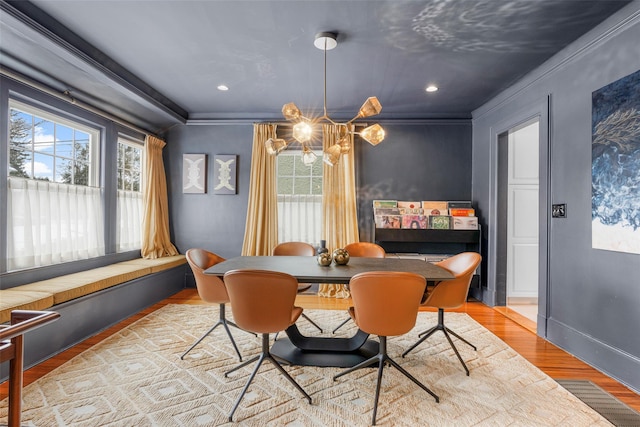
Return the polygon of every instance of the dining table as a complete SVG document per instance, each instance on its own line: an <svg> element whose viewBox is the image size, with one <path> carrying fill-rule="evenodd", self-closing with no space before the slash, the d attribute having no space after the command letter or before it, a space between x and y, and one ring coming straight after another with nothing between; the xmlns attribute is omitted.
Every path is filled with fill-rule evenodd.
<svg viewBox="0 0 640 427"><path fill-rule="evenodd" d="M351 257L347 265L338 265L334 263L328 266L323 266L318 263L315 256L238 256L216 264L205 270L205 274L211 274L223 278L225 273L232 270L245 269L275 271L290 274L301 283L325 283L348 284L351 278L359 273L377 271L409 272L421 275L428 281L441 281L455 278L448 270L420 259ZM351 367L378 353L378 342L369 338L369 334L359 329L352 337L316 336L308 336L301 333L295 323L285 330L287 338L280 338L275 341L271 349L273 355L293 365L333 367ZM393 282L389 282L389 292L393 292Z"/></svg>

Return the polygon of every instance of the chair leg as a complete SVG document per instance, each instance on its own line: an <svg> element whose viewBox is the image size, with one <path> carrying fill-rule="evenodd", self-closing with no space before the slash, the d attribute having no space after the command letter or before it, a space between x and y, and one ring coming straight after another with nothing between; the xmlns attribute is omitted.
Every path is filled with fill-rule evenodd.
<svg viewBox="0 0 640 427"><path fill-rule="evenodd" d="M462 364L467 376L469 376L470 372L450 337L450 334L472 347L476 352L478 348L448 328L444 324L444 309L438 309L438 324L427 331L420 334L423 337L419 340L402 354L403 358L411 351L428 338L436 331L441 330L444 334L446 338L458 359Z"/></svg>
<svg viewBox="0 0 640 427"><path fill-rule="evenodd" d="M334 382L338 378L354 371L371 365L377 362L378 368L377 380L372 418L372 425L375 425L382 378L385 363L388 363L397 369L409 379L433 397L438 404L439 402L439 397L423 384L410 374L392 359L388 356L387 349L387 337L383 336L379 336L380 341L379 352L378 354L356 365L341 372L333 377Z"/></svg>
<svg viewBox="0 0 640 427"><path fill-rule="evenodd" d="M322 328L318 325L311 319L305 314L303 313L300 315L304 318L319 330L321 334L323 332Z"/></svg>
<svg viewBox="0 0 640 427"><path fill-rule="evenodd" d="M226 308L225 304L220 304L219 313L219 319L217 323L212 327L193 344L191 346L188 350L181 355L180 359L184 361L184 357L215 329L220 325L224 327L238 356L240 361L242 361L242 357L240 352L232 335L228 326L230 325L236 328L244 331L243 329L238 327L236 324L226 319ZM249 333L256 335L249 331L245 331L245 332Z"/></svg>
<svg viewBox="0 0 640 427"><path fill-rule="evenodd" d="M351 317L348 317L348 318L335 328L335 329L331 332L335 334L341 327L348 323L351 319Z"/></svg>
<svg viewBox="0 0 640 427"><path fill-rule="evenodd" d="M241 393L238 398L228 418L229 422L233 422L233 416L256 374L263 361L268 360L296 387L306 398L311 405L312 399L296 381L291 377L271 354L269 347L269 334L263 334L262 346L262 350L261 354L253 358L249 361L242 363L228 371L223 375L226 377L231 373L236 371L239 369L248 365L258 359L258 361Z"/></svg>

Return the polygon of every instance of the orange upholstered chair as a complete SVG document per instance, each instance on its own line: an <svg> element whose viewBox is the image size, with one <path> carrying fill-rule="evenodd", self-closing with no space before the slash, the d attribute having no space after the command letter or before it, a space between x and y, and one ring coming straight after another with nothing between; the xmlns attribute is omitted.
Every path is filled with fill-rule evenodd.
<svg viewBox="0 0 640 427"><path fill-rule="evenodd" d="M386 251L380 246L374 243L366 242L355 242L347 245L344 248L349 254L350 257L355 257L382 258L386 257ZM344 321L333 330L333 334L337 331L348 322L352 319L348 318Z"/></svg>
<svg viewBox="0 0 640 427"><path fill-rule="evenodd" d="M273 256L315 256L316 252L315 248L311 245L305 242L299 242L295 241L293 242L286 242L278 244L273 251ZM310 288L312 285L308 283L298 283L298 293L303 292ZM301 316L317 328L321 333L323 329L307 316L303 312Z"/></svg>
<svg viewBox="0 0 640 427"><path fill-rule="evenodd" d="M403 358L412 350L427 339L434 333L439 330L443 332L445 336L465 370L467 376L469 375L469 371L453 342L450 337L449 333L476 350L475 346L445 326L444 321L444 310L457 308L463 305L466 301L471 281L474 273L481 261L481 257L478 253L472 252L464 252L448 258L435 264L450 271L456 278L439 282L431 292L426 300L422 305L426 307L438 308L438 324L430 329L420 334L422 338L402 354Z"/></svg>
<svg viewBox="0 0 640 427"><path fill-rule="evenodd" d="M197 248L193 248L186 251L186 258L193 272L199 296L203 301L214 304L219 304L219 321L212 327L187 350L181 357L182 359L196 346L216 328L220 325L224 327L238 356L240 361L242 361L242 357L228 326L229 325L238 328L236 324L226 319L225 310L225 304L230 301L226 289L224 282L218 277L213 275L208 275L204 273L206 269L216 264L225 260L225 259L211 252Z"/></svg>
<svg viewBox="0 0 640 427"><path fill-rule="evenodd" d="M262 334L262 350L260 354L252 359L237 366L225 373L225 378L229 374L257 360L258 361L234 406L229 416L230 423L234 414L263 361L268 360L311 402L311 398L294 379L290 376L270 353L269 340L269 334L281 331L294 324L302 312L302 308L294 306L298 283L295 277L285 273L269 271L248 270L233 270L226 273L224 279L231 302L231 306L235 321L243 329Z"/></svg>
<svg viewBox="0 0 640 427"><path fill-rule="evenodd" d="M336 375L333 380L358 369L370 366L374 363L378 363L378 376L375 394L372 424L375 425L380 389L384 366L388 363L432 396L439 402L439 397L415 378L388 356L387 351L387 337L402 335L410 331L415 325L419 306L426 284L425 278L417 274L404 272L367 272L355 275L350 281L349 285L354 306L349 308L349 313L359 328L366 333L378 335L380 341L378 354Z"/></svg>

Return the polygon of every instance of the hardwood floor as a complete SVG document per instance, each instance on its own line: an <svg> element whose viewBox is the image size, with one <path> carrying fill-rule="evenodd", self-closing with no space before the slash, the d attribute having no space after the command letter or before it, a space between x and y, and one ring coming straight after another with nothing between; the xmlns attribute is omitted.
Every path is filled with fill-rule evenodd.
<svg viewBox="0 0 640 427"><path fill-rule="evenodd" d="M465 312L499 337L530 362L555 379L567 379L588 380L596 384L634 409L640 412L640 396L628 388L536 335L528 329L510 319L498 311L479 302L469 302L456 311ZM27 385L94 345L137 320L167 304L204 304L200 299L195 289L187 289L137 314L34 367L24 372L24 385ZM321 309L344 310L350 305L350 300L318 297L317 295L304 295L298 295L296 304L307 309ZM0 385L0 399L7 398L7 382Z"/></svg>

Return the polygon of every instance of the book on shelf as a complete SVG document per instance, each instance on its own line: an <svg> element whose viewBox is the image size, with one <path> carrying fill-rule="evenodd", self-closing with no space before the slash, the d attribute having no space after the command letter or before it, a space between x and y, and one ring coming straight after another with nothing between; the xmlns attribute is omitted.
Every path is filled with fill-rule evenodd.
<svg viewBox="0 0 640 427"><path fill-rule="evenodd" d="M402 216L402 221L401 228L406 229L427 229L428 221L427 216L423 215L415 215L407 214Z"/></svg>
<svg viewBox="0 0 640 427"><path fill-rule="evenodd" d="M449 215L452 216L460 216L465 217L463 216L471 217L475 216L475 209L471 208L449 208Z"/></svg>
<svg viewBox="0 0 640 427"><path fill-rule="evenodd" d="M397 229L401 229L402 215L376 215L375 220L376 228Z"/></svg>
<svg viewBox="0 0 640 427"><path fill-rule="evenodd" d="M452 216L452 229L457 230L478 230L478 218L474 216Z"/></svg>
<svg viewBox="0 0 640 427"><path fill-rule="evenodd" d="M397 200L373 200L373 208L396 208L398 207Z"/></svg>
<svg viewBox="0 0 640 427"><path fill-rule="evenodd" d="M426 215L448 215L448 202L444 201L422 201L422 207Z"/></svg>
<svg viewBox="0 0 640 427"><path fill-rule="evenodd" d="M451 217L447 215L430 215L429 218L429 226L428 224L429 229L451 229Z"/></svg>

